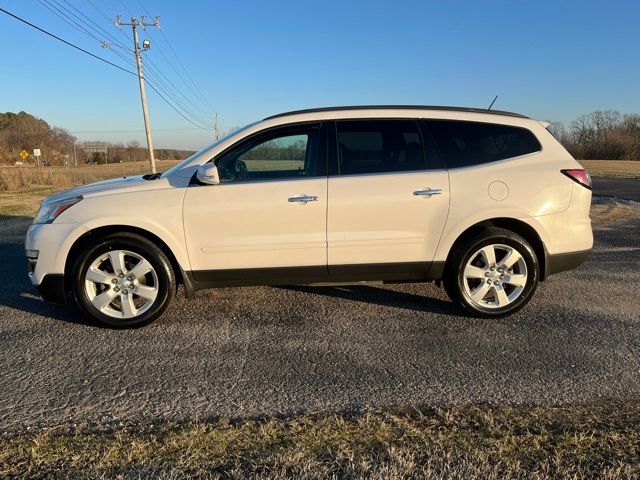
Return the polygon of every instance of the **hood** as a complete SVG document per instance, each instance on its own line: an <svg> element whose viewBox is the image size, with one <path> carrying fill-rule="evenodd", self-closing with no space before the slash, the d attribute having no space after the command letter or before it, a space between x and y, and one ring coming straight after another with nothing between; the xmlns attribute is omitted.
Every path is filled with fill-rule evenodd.
<svg viewBox="0 0 640 480"><path fill-rule="evenodd" d="M73 188L63 191L47 198L46 202L77 196L90 197L103 195L131 189L138 189L157 188L162 185L165 186L166 181L161 181L164 179L150 180L144 180L140 174L135 176L123 177L109 180L101 181Z"/></svg>

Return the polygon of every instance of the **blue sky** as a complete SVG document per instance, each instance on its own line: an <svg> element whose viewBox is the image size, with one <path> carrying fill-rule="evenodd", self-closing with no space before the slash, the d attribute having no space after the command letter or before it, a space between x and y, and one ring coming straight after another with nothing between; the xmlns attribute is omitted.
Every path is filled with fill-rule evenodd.
<svg viewBox="0 0 640 480"><path fill-rule="evenodd" d="M47 0L73 11L70 3L129 47L129 41L91 3L110 17L120 13L127 17L149 13L160 16L163 31L210 105L201 100L160 34L151 28L140 37L152 39L152 49L144 54L189 100L181 100L204 124L217 111L228 129L282 111L308 107L347 104L426 104L486 107L497 93L500 97L494 108L516 111L541 119L569 121L581 114L600 109L615 109L625 113L640 112L639 1L539 0L481 0L473 1L385 0L231 0L199 1L135 0ZM136 78L86 56L0 13L0 111L27 111L76 134L81 140L139 141L144 144L143 124ZM194 129L150 90L149 102L155 147L198 148L211 141L212 131ZM0 6L58 35L129 69L134 68L93 39L72 27L35 0L0 0ZM119 134L77 132L110 130L138 130ZM184 83L163 56L163 52L185 79Z"/></svg>

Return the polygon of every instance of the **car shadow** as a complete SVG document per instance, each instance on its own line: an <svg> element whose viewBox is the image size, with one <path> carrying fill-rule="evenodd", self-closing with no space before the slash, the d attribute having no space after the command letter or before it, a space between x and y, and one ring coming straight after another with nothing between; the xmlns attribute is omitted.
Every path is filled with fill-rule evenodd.
<svg viewBox="0 0 640 480"><path fill-rule="evenodd" d="M36 288L31 285L27 275L27 263L24 254L24 245L17 243L7 242L3 240L0 244L0 278L4 286L0 291L0 305L13 309L18 311L79 325L94 326L99 326L86 318L72 306L44 302L40 299Z"/></svg>
<svg viewBox="0 0 640 480"><path fill-rule="evenodd" d="M461 317L468 316L461 307L452 302L426 296L363 284L362 285L326 286L300 285L290 285L279 288L300 292L319 295L395 308L401 308L414 311Z"/></svg>
<svg viewBox="0 0 640 480"><path fill-rule="evenodd" d="M27 266L23 245L24 231L32 219L26 217L12 217L13 224L20 225L20 231L12 231L10 236L0 233L0 276L4 288L0 289L0 305L19 311L69 323L102 328L110 328L88 319L72 306L43 302L39 297L36 288L31 285L27 275ZM396 308L461 317L466 316L463 310L454 303L405 292L363 284L364 285L324 286L292 285L281 287L282 289Z"/></svg>

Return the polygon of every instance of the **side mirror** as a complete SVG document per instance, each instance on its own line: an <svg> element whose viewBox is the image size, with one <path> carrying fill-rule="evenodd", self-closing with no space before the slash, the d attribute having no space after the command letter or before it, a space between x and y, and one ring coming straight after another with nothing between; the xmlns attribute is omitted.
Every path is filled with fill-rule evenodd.
<svg viewBox="0 0 640 480"><path fill-rule="evenodd" d="M199 181L204 184L210 184L214 185L220 183L219 173L217 167L212 163L206 163L199 166L196 176Z"/></svg>

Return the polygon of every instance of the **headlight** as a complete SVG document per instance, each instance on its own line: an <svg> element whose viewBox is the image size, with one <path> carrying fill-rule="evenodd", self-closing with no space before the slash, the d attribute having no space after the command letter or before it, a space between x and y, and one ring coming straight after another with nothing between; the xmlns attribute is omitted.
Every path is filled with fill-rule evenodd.
<svg viewBox="0 0 640 480"><path fill-rule="evenodd" d="M33 222L35 224L43 224L52 222L63 212L70 207L82 200L82 196L78 196L76 197L68 198L42 204Z"/></svg>

